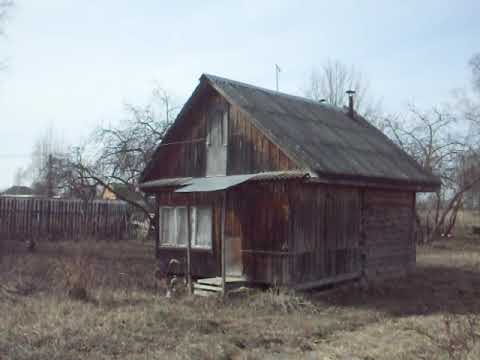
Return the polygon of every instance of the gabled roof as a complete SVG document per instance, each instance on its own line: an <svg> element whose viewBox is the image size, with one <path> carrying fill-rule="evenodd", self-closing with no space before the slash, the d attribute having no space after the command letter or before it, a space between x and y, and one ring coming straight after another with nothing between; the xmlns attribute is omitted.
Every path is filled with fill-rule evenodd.
<svg viewBox="0 0 480 360"><path fill-rule="evenodd" d="M315 172L321 177L356 178L382 180L435 187L440 185L439 179L422 169L419 164L377 129L357 113L352 120L345 110L305 98L281 93L212 75L204 74L200 81L207 81L229 101L235 104L248 113L254 124L302 166L305 166Z"/></svg>
<svg viewBox="0 0 480 360"><path fill-rule="evenodd" d="M198 97L209 85L226 98L228 102L239 107L261 132L285 152L301 169L308 169L322 179L358 180L375 183L384 182L393 184L415 186L419 189L432 190L440 185L439 179L422 169L418 163L396 145L381 132L356 113L353 119L348 116L346 110L301 97L286 94L207 74L200 77L200 83L178 116L176 122L181 121L185 114L193 105ZM154 165L156 154L142 176L142 181ZM164 140L168 142L168 132Z"/></svg>

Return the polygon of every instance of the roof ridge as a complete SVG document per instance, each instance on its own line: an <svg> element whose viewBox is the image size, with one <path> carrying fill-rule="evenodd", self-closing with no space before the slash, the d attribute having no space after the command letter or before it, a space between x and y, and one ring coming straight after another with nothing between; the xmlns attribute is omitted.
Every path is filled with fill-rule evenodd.
<svg viewBox="0 0 480 360"><path fill-rule="evenodd" d="M272 95L285 97L294 99L295 100L299 100L316 105L330 109L336 110L338 111L342 111L342 108L326 103L321 103L318 101L305 97L286 93L247 83L219 76L206 73L203 73L202 76L212 81L219 81L229 83L234 85L241 86L256 90L262 91Z"/></svg>

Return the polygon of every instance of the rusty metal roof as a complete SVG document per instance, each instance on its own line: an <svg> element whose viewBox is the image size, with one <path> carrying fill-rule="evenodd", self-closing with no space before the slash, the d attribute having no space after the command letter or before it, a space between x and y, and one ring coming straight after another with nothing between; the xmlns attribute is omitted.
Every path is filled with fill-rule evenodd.
<svg viewBox="0 0 480 360"><path fill-rule="evenodd" d="M281 93L204 73L201 78L201 82L207 81L230 102L240 107L252 120L260 130L297 162L299 166L310 169L320 176L324 176L344 178L348 177L389 181L394 181L398 183L417 184L433 187L438 187L440 183L439 179L421 168L419 164L361 116L355 114L354 118L349 117L345 110L304 98Z"/></svg>

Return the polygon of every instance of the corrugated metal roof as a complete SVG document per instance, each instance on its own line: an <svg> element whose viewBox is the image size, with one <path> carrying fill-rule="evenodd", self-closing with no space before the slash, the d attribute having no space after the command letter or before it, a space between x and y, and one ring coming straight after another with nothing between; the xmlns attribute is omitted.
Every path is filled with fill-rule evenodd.
<svg viewBox="0 0 480 360"><path fill-rule="evenodd" d="M309 173L304 170L289 170L287 171L282 171L262 172L253 174L222 176L195 178L188 177L180 178L170 178L154 180L143 183L140 185L140 189L146 192L153 191L160 188L173 187L182 187L175 192L193 192L214 191L223 190L234 186L244 182L257 181L283 181L295 179L306 179L309 177Z"/></svg>
<svg viewBox="0 0 480 360"><path fill-rule="evenodd" d="M261 172L256 174L250 181L279 181L295 179L306 179L310 176L308 171L304 170L288 170L286 171L279 171Z"/></svg>
<svg viewBox="0 0 480 360"><path fill-rule="evenodd" d="M186 186L176 190L175 192L185 193L196 192L207 192L223 190L227 189L239 184L247 181L255 176L255 174L250 174L246 175L220 176L213 177L197 178L193 179L191 183Z"/></svg>
<svg viewBox="0 0 480 360"><path fill-rule="evenodd" d="M355 120L346 114L345 110L316 102L309 99L280 93L243 83L205 74L200 80L206 80L226 98L250 115L255 125L302 166L311 169L320 175L360 177L364 179L372 178L435 186L440 184L439 179L425 171L407 154L397 146L381 132L356 113Z"/></svg>
<svg viewBox="0 0 480 360"><path fill-rule="evenodd" d="M187 185L191 182L192 178L190 177L183 177L181 178L167 178L154 180L146 182L140 184L140 189L144 191L152 190L157 188L168 187L175 187Z"/></svg>

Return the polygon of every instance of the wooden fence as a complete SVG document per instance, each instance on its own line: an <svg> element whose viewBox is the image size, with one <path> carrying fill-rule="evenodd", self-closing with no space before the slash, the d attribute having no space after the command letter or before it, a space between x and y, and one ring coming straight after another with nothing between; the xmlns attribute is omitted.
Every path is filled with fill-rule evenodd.
<svg viewBox="0 0 480 360"><path fill-rule="evenodd" d="M11 240L33 239L37 240L48 239L52 240L71 239L76 240L85 238L108 239L122 239L126 237L127 229L127 204L120 201L113 201L97 200L87 203L73 199L53 199L33 197L3 196L0 200L0 239Z"/></svg>

